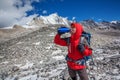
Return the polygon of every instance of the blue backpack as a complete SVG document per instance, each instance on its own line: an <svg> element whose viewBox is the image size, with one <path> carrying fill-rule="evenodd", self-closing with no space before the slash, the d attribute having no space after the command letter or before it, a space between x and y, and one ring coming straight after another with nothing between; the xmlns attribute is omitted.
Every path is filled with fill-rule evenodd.
<svg viewBox="0 0 120 80"><path fill-rule="evenodd" d="M90 46L91 34L87 32L82 32L82 37L86 37L84 38L86 39L89 46Z"/></svg>
<svg viewBox="0 0 120 80"><path fill-rule="evenodd" d="M88 44L88 46L90 46L91 36L91 34L87 32L82 32L82 38L83 36L86 40ZM87 62L90 58L91 60L91 56L86 56L84 58Z"/></svg>

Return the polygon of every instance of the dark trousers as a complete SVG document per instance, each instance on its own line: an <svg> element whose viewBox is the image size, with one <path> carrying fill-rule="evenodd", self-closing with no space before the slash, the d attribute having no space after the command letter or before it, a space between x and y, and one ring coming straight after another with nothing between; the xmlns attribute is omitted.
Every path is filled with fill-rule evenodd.
<svg viewBox="0 0 120 80"><path fill-rule="evenodd" d="M79 75L80 79L81 80L89 80L88 77L86 70L87 69L75 70L74 70L70 68L68 68L68 71L70 76L72 80L77 80L77 73Z"/></svg>

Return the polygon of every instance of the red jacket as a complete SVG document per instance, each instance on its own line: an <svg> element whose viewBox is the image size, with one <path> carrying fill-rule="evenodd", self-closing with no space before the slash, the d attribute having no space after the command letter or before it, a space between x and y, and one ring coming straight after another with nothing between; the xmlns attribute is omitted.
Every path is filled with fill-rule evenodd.
<svg viewBox="0 0 120 80"><path fill-rule="evenodd" d="M79 53L81 52L77 49L77 47L79 43L80 37L83 31L83 28L81 24L77 23L73 23L73 25L74 25L76 29L76 33L72 34L70 38L70 43L68 47L68 57L74 60L82 59L85 55L86 56L88 56L92 54L92 50L87 47L89 46L85 46L85 51L83 53ZM65 40L61 39L59 34L58 33L55 37L54 42L55 43L58 45L63 46L67 46L67 42ZM81 65L74 63L76 62L67 61L68 66L73 69L75 70L80 69L86 68L85 67L85 65ZM83 55L84 53L84 56Z"/></svg>

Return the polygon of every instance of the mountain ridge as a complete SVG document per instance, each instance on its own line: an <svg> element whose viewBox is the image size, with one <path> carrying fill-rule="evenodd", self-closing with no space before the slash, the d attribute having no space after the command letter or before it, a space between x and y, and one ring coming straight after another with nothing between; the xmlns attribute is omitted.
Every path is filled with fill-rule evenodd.
<svg viewBox="0 0 120 80"><path fill-rule="evenodd" d="M70 27L70 23L76 21L74 20L75 21L69 20L67 19L69 18L60 16L56 13L54 13L47 16L41 16L43 15L36 17L35 17L30 21L29 21L24 25L18 25L23 27L26 28L36 28L49 26L58 25ZM77 21L80 23L86 28L95 29L103 29L101 30L106 29L104 30L111 29L115 29L116 31L116 29L120 30L120 21L104 21L104 20L100 22L97 22L91 19L85 19L87 20ZM2 29L8 29L6 27ZM8 27L9 30L11 27Z"/></svg>

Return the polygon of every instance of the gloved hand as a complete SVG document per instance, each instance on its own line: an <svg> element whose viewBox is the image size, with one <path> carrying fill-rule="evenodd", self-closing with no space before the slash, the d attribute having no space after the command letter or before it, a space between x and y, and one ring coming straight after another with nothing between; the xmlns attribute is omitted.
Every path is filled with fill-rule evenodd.
<svg viewBox="0 0 120 80"><path fill-rule="evenodd" d="M85 49L84 44L79 44L78 46L78 50L82 53L83 53Z"/></svg>
<svg viewBox="0 0 120 80"><path fill-rule="evenodd" d="M60 38L62 38L62 39L71 37L71 33L65 33L61 35L60 34Z"/></svg>

